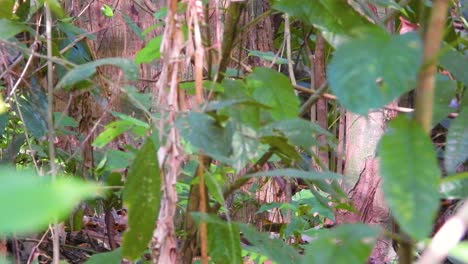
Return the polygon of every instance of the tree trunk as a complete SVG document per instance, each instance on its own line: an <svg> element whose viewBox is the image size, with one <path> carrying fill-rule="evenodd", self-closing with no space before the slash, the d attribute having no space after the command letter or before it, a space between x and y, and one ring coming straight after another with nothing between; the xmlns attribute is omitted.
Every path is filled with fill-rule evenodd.
<svg viewBox="0 0 468 264"><path fill-rule="evenodd" d="M352 223L361 222L373 225L379 225L383 228L389 229L391 223L389 211L384 203L383 196L383 191L380 185L381 179L379 175L378 159L376 156L377 146L380 139L384 132L385 126L385 117L383 111L371 112L368 116L362 116L351 113L346 113L345 150L346 159L344 171L345 176L342 185L343 190L348 194L351 202L358 213L339 210L335 216L338 224L345 223ZM392 258L394 253L391 246L391 240L386 238L379 238L373 251L370 261L373 263L384 263Z"/></svg>

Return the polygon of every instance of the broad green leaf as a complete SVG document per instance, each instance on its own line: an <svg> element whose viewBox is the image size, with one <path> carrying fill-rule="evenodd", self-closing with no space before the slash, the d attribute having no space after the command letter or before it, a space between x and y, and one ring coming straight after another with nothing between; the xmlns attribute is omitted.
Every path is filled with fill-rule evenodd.
<svg viewBox="0 0 468 264"><path fill-rule="evenodd" d="M122 253L122 247L120 247L110 252L100 253L92 255L85 263L86 264L104 264L102 263L111 264L119 264L121 263Z"/></svg>
<svg viewBox="0 0 468 264"><path fill-rule="evenodd" d="M348 39L350 34L357 28L366 27L371 27L372 25L361 16L349 5L341 0L319 0L313 1L291 0L274 0L273 8L286 13L303 21L319 29L324 37L331 45L335 47Z"/></svg>
<svg viewBox="0 0 468 264"><path fill-rule="evenodd" d="M278 155L285 161L296 161L301 160L301 157L298 150L294 145L288 144L288 140L286 138L277 136L265 136L261 138L261 143L269 145L274 152Z"/></svg>
<svg viewBox="0 0 468 264"><path fill-rule="evenodd" d="M44 3L42 4L47 4L50 8L53 13L60 18L63 18L64 16L64 11L62 8L62 6L59 0L41 0L38 2Z"/></svg>
<svg viewBox="0 0 468 264"><path fill-rule="evenodd" d="M437 125L441 121L446 118L448 114L454 110L454 109L450 107L450 102L454 99L456 94L457 86L456 82L451 80L437 80L436 83L434 99L433 115L432 122L433 126Z"/></svg>
<svg viewBox="0 0 468 264"><path fill-rule="evenodd" d="M332 141L333 135L329 132L318 125L300 118L296 118L292 119L284 120L273 123L263 127L261 131L263 136L272 136L279 132L290 141L293 145L301 147L308 151L312 146L317 146L316 136L321 135L325 135L328 139L330 145L336 145Z"/></svg>
<svg viewBox="0 0 468 264"><path fill-rule="evenodd" d="M224 92L221 96L224 100L221 102L226 102L238 100L245 101L247 102L244 104L235 104L226 107L226 108L222 113L227 113L231 118L251 127L256 129L260 127L260 109L271 109L267 106L259 103L255 104L251 102L256 102L252 97L248 88L243 81L239 80L231 80L227 78L223 80L222 85L224 88Z"/></svg>
<svg viewBox="0 0 468 264"><path fill-rule="evenodd" d="M237 128L233 135L232 140L232 166L238 171L245 167L246 164L257 156L259 152L259 141L257 132L253 129L243 125L237 123Z"/></svg>
<svg viewBox="0 0 468 264"><path fill-rule="evenodd" d="M56 89L62 88L66 90L72 89L74 85L82 81L87 80L91 77L96 73L96 68L100 66L107 65L112 65L120 67L128 80L136 80L138 77L138 67L130 60L122 58L105 58L83 64L77 66L71 70L60 80L56 86Z"/></svg>
<svg viewBox="0 0 468 264"><path fill-rule="evenodd" d="M15 0L0 0L0 6L3 8L0 8L0 19L7 18L5 19L9 19L12 18L13 14L13 7L15 3Z"/></svg>
<svg viewBox="0 0 468 264"><path fill-rule="evenodd" d="M405 116L400 116L389 123L389 127L387 132L382 138L379 144L380 166L380 170L383 180L383 189L386 200L393 215L403 230L416 240L420 240L426 238L432 230L432 224L438 208L439 200L438 185L441 174L437 161L435 152L430 139L424 132L420 125L414 121L410 120Z"/></svg>
<svg viewBox="0 0 468 264"><path fill-rule="evenodd" d="M332 229L324 229L317 232L317 237L307 245L304 246L305 253L304 254L303 264L314 263L360 264L362 263L366 263L369 256L370 255L378 234L376 229L363 224L345 224Z"/></svg>
<svg viewBox="0 0 468 264"><path fill-rule="evenodd" d="M327 69L330 87L342 105L351 111L360 114L366 114L370 109L382 107L404 93L414 88L410 86L410 81L415 79L418 72L421 58L421 44L417 33L410 33L403 35L391 36L384 32L374 31L362 35L338 47Z"/></svg>
<svg viewBox="0 0 468 264"><path fill-rule="evenodd" d="M119 112L112 112L112 115L125 121L127 121L131 123L135 126L142 127L148 129L150 128L150 125L147 123L135 118L124 114Z"/></svg>
<svg viewBox="0 0 468 264"><path fill-rule="evenodd" d="M211 116L201 113L191 112L185 117L177 120L177 126L182 137L186 140L193 146L203 153L210 156L215 159L230 164L230 157L232 153L232 145L231 145L234 129L231 121L224 127L217 123Z"/></svg>
<svg viewBox="0 0 468 264"><path fill-rule="evenodd" d="M40 139L46 135L47 129L47 124L45 116L46 112L46 108L43 107L40 102L35 101L30 98L24 98L22 97L17 99L17 109L21 114L23 118L24 124L26 128L28 133L37 139Z"/></svg>
<svg viewBox="0 0 468 264"><path fill-rule="evenodd" d="M107 162L106 163L106 169L110 171L114 170L121 169L128 167L132 162L134 160L135 156L134 154L130 152L126 152L112 149L109 149L106 153Z"/></svg>
<svg viewBox="0 0 468 264"><path fill-rule="evenodd" d="M448 133L446 146L445 151L445 167L448 173L451 174L455 173L456 170L460 163L465 162L468 158L468 111L467 107L464 107L458 117L452 122Z"/></svg>
<svg viewBox="0 0 468 264"><path fill-rule="evenodd" d="M0 39L7 40L12 37L13 37L17 34L24 31L26 31L29 29L22 23L16 22L8 19L2 18L0 20Z"/></svg>
<svg viewBox="0 0 468 264"><path fill-rule="evenodd" d="M299 98L295 95L294 90L288 78L282 74L273 70L266 68L255 68L253 72L247 78L247 87L253 91L253 98L259 102L273 108L268 111L275 120L282 120L297 117L299 110Z"/></svg>
<svg viewBox="0 0 468 264"><path fill-rule="evenodd" d="M138 25L126 14L122 12L123 13L121 13L127 25L135 34L141 41L144 41L144 37L142 31Z"/></svg>
<svg viewBox="0 0 468 264"><path fill-rule="evenodd" d="M264 52L256 50L249 50L248 56L253 56L258 57L266 61L274 62L277 64L286 64L288 63L287 59L277 56L276 54L270 51L268 52Z"/></svg>
<svg viewBox="0 0 468 264"><path fill-rule="evenodd" d="M123 193L123 204L128 210L128 228L123 237L122 254L125 258L132 260L138 259L146 249L151 239L159 211L161 194L161 178L156 151L156 147L151 138L148 138L145 143L137 154L134 161L129 170Z"/></svg>
<svg viewBox="0 0 468 264"><path fill-rule="evenodd" d="M31 6L30 0L25 0L23 1L17 1L18 6L16 10L15 15L21 20L19 21L23 21L27 20L28 17L30 12ZM15 2L14 0L13 2Z"/></svg>
<svg viewBox="0 0 468 264"><path fill-rule="evenodd" d="M159 59L161 55L160 52L160 47L162 40L162 35L160 35L152 39L146 44L144 48L143 48L136 54L135 61L138 64L143 63L147 63L151 62L156 59Z"/></svg>
<svg viewBox="0 0 468 264"><path fill-rule="evenodd" d="M148 110L151 106L151 98L152 98L151 94L147 93L142 93L137 90L134 86L127 85L122 87L122 89L125 93L132 105L141 110ZM121 98L124 99L126 98Z"/></svg>
<svg viewBox="0 0 468 264"><path fill-rule="evenodd" d="M78 127L78 125L79 125L77 121L71 117L63 113L59 112L54 112L53 116L54 122L56 128L67 127Z"/></svg>
<svg viewBox="0 0 468 264"><path fill-rule="evenodd" d="M15 233L24 233L38 231L47 226L51 221L59 219L69 214L78 203L83 199L96 195L99 189L97 185L86 183L70 177L58 176L56 181L52 182L50 177L40 177L34 172L30 170L15 170L14 168L2 166L0 170L0 209L2 213L0 217L0 234L5 235L9 235Z"/></svg>
<svg viewBox="0 0 468 264"><path fill-rule="evenodd" d="M464 84L464 86L468 86L468 76L466 73L466 69L468 69L468 60L467 56L457 51L451 47L447 44L445 44L440 58L439 59L439 64L444 68L450 72L456 79Z"/></svg>
<svg viewBox="0 0 468 264"><path fill-rule="evenodd" d="M125 120L118 120L106 125L105 130L93 141L92 145L95 147L102 148L117 137L131 129L133 125L133 123L129 121Z"/></svg>
<svg viewBox="0 0 468 264"><path fill-rule="evenodd" d="M247 247L252 249L254 252L258 252L263 255L267 257L271 261L278 263L289 263L287 264L301 263L301 257L296 250L291 247L281 240L277 239L272 239L265 233L258 232L254 228L244 224L238 224L239 228L247 240L252 245Z"/></svg>
<svg viewBox="0 0 468 264"><path fill-rule="evenodd" d="M337 179L341 179L343 176L339 174L327 171L328 172L307 171L292 169L277 169L275 170L263 171L251 174L247 174L246 177L259 177L263 176L270 177L287 177L304 179L309 180L314 180Z"/></svg>
<svg viewBox="0 0 468 264"><path fill-rule="evenodd" d="M197 222L202 221L207 224L208 236L208 252L214 263L226 263L226 261L233 264L240 263L238 264L244 263L241 254L241 246L240 242L239 229L237 225L232 223L226 222L221 220L215 216L209 215L205 215L198 213L193 213L192 215Z"/></svg>
<svg viewBox="0 0 468 264"><path fill-rule="evenodd" d="M306 205L309 207L310 213L317 213L321 216L325 217L329 219L334 219L334 214L333 209L328 206L327 206L320 202L320 200L309 190L301 190L301 191L295 194L292 198L293 203L295 203L299 205Z"/></svg>
<svg viewBox="0 0 468 264"><path fill-rule="evenodd" d="M440 185L440 191L443 198L452 199L463 199L468 198L468 172L464 172L446 177L443 178Z"/></svg>

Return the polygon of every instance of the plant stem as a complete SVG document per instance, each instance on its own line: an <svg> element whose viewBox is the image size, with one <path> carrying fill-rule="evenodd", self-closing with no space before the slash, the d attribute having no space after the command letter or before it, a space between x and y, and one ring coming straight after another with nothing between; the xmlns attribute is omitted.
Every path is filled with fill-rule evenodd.
<svg viewBox="0 0 468 264"><path fill-rule="evenodd" d="M47 115L48 132L49 148L49 156L50 174L52 178L52 182L56 180L57 170L55 160L55 154L54 141L55 137L53 119L53 63L51 59L53 57L52 50L52 17L50 8L48 2L44 3L46 20L46 31L47 53L47 98L48 102ZM52 236L53 246L53 263L58 264L60 260L59 235L60 228L56 221L52 226L53 232L51 232Z"/></svg>
<svg viewBox="0 0 468 264"><path fill-rule="evenodd" d="M430 21L425 30L422 68L418 77L418 82L416 90L415 109L414 121L418 122L422 127L426 134L430 134L432 123L433 107L434 91L435 75L437 68L437 58L441 43L443 39L444 28L444 24L448 8L448 0L435 0L432 7ZM412 263L413 247L412 242L401 242L398 252L400 259L400 263L406 264ZM405 236L407 235L400 231L401 235Z"/></svg>
<svg viewBox="0 0 468 264"><path fill-rule="evenodd" d="M432 122L434 91L435 75L437 68L437 59L444 32L444 25L448 8L448 0L435 0L433 3L430 20L426 32L424 39L423 62L423 67L419 74L418 83L416 90L415 109L414 121L420 123L426 133L429 134L431 129Z"/></svg>

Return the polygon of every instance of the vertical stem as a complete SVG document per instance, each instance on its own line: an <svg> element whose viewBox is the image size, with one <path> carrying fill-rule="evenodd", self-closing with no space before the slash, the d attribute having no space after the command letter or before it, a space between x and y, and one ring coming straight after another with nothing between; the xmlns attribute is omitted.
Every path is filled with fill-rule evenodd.
<svg viewBox="0 0 468 264"><path fill-rule="evenodd" d="M202 41L201 32L198 19L199 13L193 12L193 22L195 49L195 76L196 96L196 100L198 107L204 102L203 91L203 71L204 49ZM199 179L199 186L200 184L199 193L200 201L199 206L199 210L202 214L207 212L207 201L205 183L205 176L204 172L205 168L205 165L210 166L206 163L206 159L202 154L199 158L200 163L197 170L197 175ZM207 229L206 222L202 221L201 220L200 227L201 260L202 264L208 264L207 233Z"/></svg>
<svg viewBox="0 0 468 264"><path fill-rule="evenodd" d="M431 16L428 24L424 31L423 65L418 77L418 82L416 90L415 111L414 120L419 123L427 134L430 134L432 123L434 93L435 75L437 68L437 58L441 43L443 39L444 29L444 24L448 8L448 0L434 0L431 12ZM400 244L399 253L400 263L412 263L412 242L404 242ZM406 234L402 233L403 236L409 238Z"/></svg>
<svg viewBox="0 0 468 264"><path fill-rule="evenodd" d="M448 0L435 0L433 3L430 20L425 35L424 40L423 63L423 67L419 74L418 83L416 90L415 111L414 120L419 123L420 123L426 133L430 133L432 122L433 107L434 91L435 75L437 68L437 58L444 32L444 24L448 8Z"/></svg>
<svg viewBox="0 0 468 264"><path fill-rule="evenodd" d="M290 21L289 17L286 13L284 19L285 22L284 29L284 37L286 41L286 51L288 63L288 70L290 79L293 85L297 84L294 72L293 65L291 48L291 44L290 25Z"/></svg>
<svg viewBox="0 0 468 264"><path fill-rule="evenodd" d="M47 65L47 98L48 102L47 115L48 132L49 148L49 155L50 173L53 182L56 178L57 171L55 159L54 136L55 138L53 119L53 63L51 59L53 55L52 54L52 17L50 8L47 2L44 5L45 9L46 23L47 58L48 56ZM54 223L53 226L52 238L53 242L53 263L58 264L60 259L59 242L59 227L57 223Z"/></svg>

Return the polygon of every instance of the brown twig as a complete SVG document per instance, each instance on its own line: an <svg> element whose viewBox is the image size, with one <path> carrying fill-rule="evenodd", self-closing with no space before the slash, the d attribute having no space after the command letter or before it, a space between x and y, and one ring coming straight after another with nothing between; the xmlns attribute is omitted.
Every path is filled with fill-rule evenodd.
<svg viewBox="0 0 468 264"><path fill-rule="evenodd" d="M384 106L383 108L389 110L395 111L403 113L411 113L415 111L415 110L411 108L401 107ZM293 87L297 90L306 93L311 94L315 94L318 92L300 85L294 85ZM337 97L331 94L327 93L322 93L321 96L327 99L333 100L337 100ZM449 113L448 116L450 118L456 118L458 115L458 113Z"/></svg>

